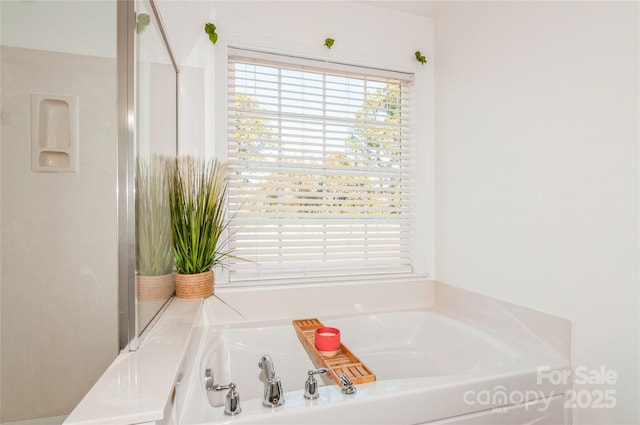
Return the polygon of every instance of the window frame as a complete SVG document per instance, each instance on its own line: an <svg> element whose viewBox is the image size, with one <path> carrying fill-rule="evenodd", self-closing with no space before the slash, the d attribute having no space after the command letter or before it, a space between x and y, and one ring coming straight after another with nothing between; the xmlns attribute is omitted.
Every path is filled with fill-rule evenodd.
<svg viewBox="0 0 640 425"><path fill-rule="evenodd" d="M227 98L229 93L227 86L227 71L230 49L254 50L276 55L344 64L351 66L395 71L414 74L414 91L413 120L416 155L416 197L414 205L412 228L414 232L411 259L414 272L401 274L357 275L351 276L290 278L235 282L230 283L228 271L224 268L216 269L216 283L219 287L272 286L282 287L287 285L310 284L340 284L372 281L372 282L393 280L399 282L421 280L434 276L435 271L434 180L433 117L432 86L426 83L433 78L430 71L424 72L414 64L399 66L396 62L381 60L371 63L369 59L350 56L347 61L339 58L330 61L321 57L313 57L289 50L272 40L247 40L241 37L228 36L216 50L213 78L214 99L212 107L217 125L213 125L214 144L211 152L208 147L206 154L214 156L223 161L227 160L227 123ZM414 119L421 116L427 119Z"/></svg>

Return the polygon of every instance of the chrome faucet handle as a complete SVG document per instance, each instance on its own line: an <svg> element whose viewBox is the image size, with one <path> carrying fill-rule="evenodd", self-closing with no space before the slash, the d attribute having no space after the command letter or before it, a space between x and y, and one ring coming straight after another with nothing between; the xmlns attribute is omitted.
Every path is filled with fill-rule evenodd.
<svg viewBox="0 0 640 425"><path fill-rule="evenodd" d="M318 384L316 379L314 375L319 374L323 374L327 373L331 369L325 368L321 368L314 370L309 370L307 379L305 385L304 398L311 400L319 398L318 389Z"/></svg>
<svg viewBox="0 0 640 425"><path fill-rule="evenodd" d="M212 392L217 391L229 390L225 399L225 407L224 414L232 416L241 413L240 402L240 398L239 394L236 390L236 384L232 382L226 385L218 385L214 384L214 377L211 369L207 368L205 371L205 375L204 380L208 398L211 405L214 406L212 397L208 394Z"/></svg>
<svg viewBox="0 0 640 425"><path fill-rule="evenodd" d="M215 385L211 388L215 391L229 390L225 398L225 407L224 414L226 415L233 416L241 413L240 401L240 397L238 392L236 390L236 384L232 382L227 385Z"/></svg>
<svg viewBox="0 0 640 425"><path fill-rule="evenodd" d="M357 393L357 389L353 383L346 374L343 373L343 374L339 376L339 379L342 384L341 392L349 395Z"/></svg>

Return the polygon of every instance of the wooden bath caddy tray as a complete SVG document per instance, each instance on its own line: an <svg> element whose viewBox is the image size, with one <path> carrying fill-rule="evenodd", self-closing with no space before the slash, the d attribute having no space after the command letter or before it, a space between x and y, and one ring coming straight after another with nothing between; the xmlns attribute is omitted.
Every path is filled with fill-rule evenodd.
<svg viewBox="0 0 640 425"><path fill-rule="evenodd" d="M344 374L355 384L359 384L376 381L376 375L363 363L342 343L336 355L329 357L322 356L315 346L315 330L324 326L318 319L314 318L295 320L292 323L301 342L317 367L323 367L331 369L327 374L337 385L342 386L338 376Z"/></svg>

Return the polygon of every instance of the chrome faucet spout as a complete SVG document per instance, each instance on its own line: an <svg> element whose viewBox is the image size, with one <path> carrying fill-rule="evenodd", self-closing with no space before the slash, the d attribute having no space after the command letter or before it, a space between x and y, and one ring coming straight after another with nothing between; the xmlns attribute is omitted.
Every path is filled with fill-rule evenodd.
<svg viewBox="0 0 640 425"><path fill-rule="evenodd" d="M264 372L265 379L267 379L273 375L271 374L275 373L275 371L272 359L269 355L263 355L259 363L258 364L259 368L263 370Z"/></svg>

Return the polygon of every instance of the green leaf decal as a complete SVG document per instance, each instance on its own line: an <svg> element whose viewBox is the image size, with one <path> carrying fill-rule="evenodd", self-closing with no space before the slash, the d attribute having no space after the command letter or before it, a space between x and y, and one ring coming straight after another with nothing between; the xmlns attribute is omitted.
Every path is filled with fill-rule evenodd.
<svg viewBox="0 0 640 425"><path fill-rule="evenodd" d="M216 43L218 39L218 34L214 31L216 31L216 26L212 23L206 23L204 29L205 33L208 34L210 41L214 44Z"/></svg>
<svg viewBox="0 0 640 425"><path fill-rule="evenodd" d="M136 33L140 34L141 33L143 32L145 28L149 25L150 21L150 16L147 14L143 13L136 15Z"/></svg>

